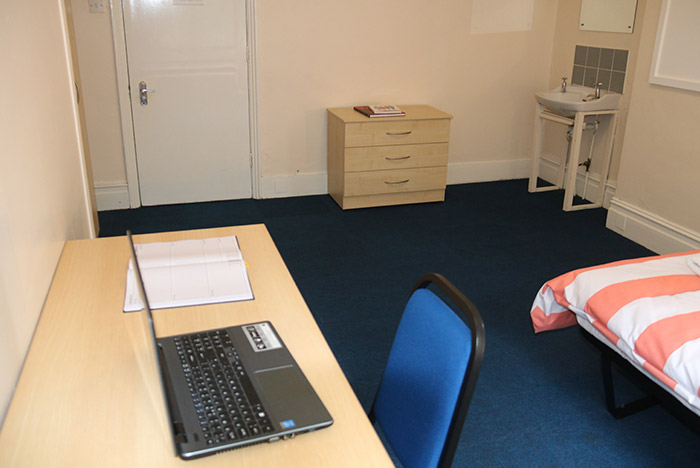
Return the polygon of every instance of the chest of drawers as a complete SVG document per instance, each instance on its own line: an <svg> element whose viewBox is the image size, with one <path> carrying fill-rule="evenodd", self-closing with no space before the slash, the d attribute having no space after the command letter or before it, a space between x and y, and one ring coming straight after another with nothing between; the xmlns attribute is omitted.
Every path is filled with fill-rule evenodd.
<svg viewBox="0 0 700 468"><path fill-rule="evenodd" d="M438 201L444 200L451 115L426 105L400 105L406 115L401 117L389 117L369 118L349 108L328 108L328 192L343 209Z"/></svg>

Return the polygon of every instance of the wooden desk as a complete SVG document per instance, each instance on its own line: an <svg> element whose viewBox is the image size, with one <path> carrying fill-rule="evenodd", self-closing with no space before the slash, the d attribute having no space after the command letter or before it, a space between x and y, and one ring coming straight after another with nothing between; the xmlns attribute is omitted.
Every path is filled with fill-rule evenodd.
<svg viewBox="0 0 700 468"><path fill-rule="evenodd" d="M163 336L263 320L272 322L333 417L335 422L331 427L284 441L253 446L190 461L184 461L174 455L156 372L148 357L146 330L139 313L122 313L129 251L126 237L73 241L66 244L13 399L0 435L0 466L141 467L189 466L266 467L365 467L394 466L344 376L264 226L256 225L136 236L135 242L150 242L229 235L237 235L249 272L256 300L250 301L154 311L157 334Z"/></svg>

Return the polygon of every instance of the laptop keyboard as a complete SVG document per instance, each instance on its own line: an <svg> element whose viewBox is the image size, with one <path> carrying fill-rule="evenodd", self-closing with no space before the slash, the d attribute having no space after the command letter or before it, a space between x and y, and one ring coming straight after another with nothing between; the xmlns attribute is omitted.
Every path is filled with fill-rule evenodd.
<svg viewBox="0 0 700 468"><path fill-rule="evenodd" d="M263 434L273 432L273 427L261 402L242 364L230 338L225 330L216 330L210 332L196 333L175 338L175 345L178 352L204 437L208 445L216 445L228 442L248 439Z"/></svg>

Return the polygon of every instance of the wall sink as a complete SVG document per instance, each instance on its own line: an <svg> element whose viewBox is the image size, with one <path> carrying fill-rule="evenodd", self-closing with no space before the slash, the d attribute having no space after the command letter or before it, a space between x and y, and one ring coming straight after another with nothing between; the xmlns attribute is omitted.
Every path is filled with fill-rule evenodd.
<svg viewBox="0 0 700 468"><path fill-rule="evenodd" d="M595 91L593 88L584 87L569 85L564 93L559 87L551 91L537 92L535 95L537 102L541 104L547 109L557 114L572 118L576 112L591 112L607 110L615 110L619 109L621 95L617 93L602 90L600 99L593 98Z"/></svg>

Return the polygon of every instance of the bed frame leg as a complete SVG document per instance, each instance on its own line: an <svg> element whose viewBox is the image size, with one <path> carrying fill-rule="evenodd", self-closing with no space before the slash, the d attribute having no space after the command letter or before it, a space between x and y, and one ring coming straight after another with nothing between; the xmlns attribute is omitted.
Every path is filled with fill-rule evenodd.
<svg viewBox="0 0 700 468"><path fill-rule="evenodd" d="M601 366L607 409L615 419L619 419L658 403L700 436L700 414L691 410L656 383L642 374L631 363L588 332L582 327L578 327L581 333L601 354ZM634 402L616 407L611 366L613 362L618 371L632 382L649 396Z"/></svg>
<svg viewBox="0 0 700 468"><path fill-rule="evenodd" d="M620 419L648 408L657 404L658 400L652 396L647 396L634 401L616 406L615 399L612 375L612 369L611 362L605 351L601 355L601 366L606 404L608 410L615 419Z"/></svg>

